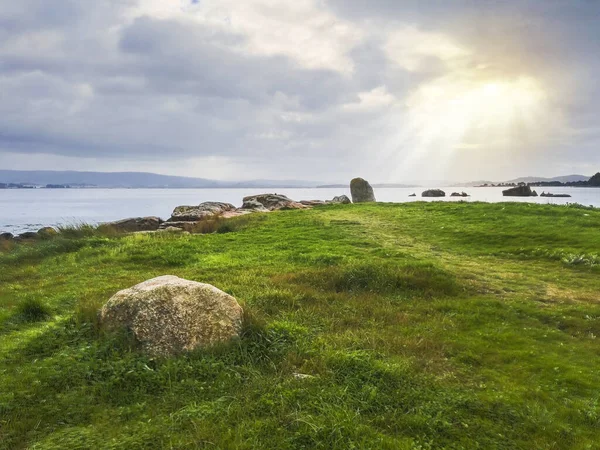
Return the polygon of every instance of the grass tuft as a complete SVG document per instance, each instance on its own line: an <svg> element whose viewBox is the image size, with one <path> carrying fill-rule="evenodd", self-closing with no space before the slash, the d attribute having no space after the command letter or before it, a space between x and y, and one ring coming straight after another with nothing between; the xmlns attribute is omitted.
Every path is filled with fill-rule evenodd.
<svg viewBox="0 0 600 450"><path fill-rule="evenodd" d="M336 292L364 292L386 294L401 293L429 297L442 295L449 296L455 295L460 292L461 288L454 275L430 263L424 262L404 262L397 265L383 262L376 263L357 263L326 270L324 281L326 286Z"/></svg>
<svg viewBox="0 0 600 450"><path fill-rule="evenodd" d="M31 296L17 304L16 314L19 319L24 322L37 322L47 320L51 315L52 311L42 300L37 297Z"/></svg>

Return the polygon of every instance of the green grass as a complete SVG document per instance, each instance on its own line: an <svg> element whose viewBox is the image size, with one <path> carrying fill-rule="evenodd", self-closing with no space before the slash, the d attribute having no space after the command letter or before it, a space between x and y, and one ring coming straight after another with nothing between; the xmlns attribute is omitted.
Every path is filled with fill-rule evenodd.
<svg viewBox="0 0 600 450"><path fill-rule="evenodd" d="M598 449L600 431L600 210L546 205L417 202L408 204L345 205L247 216L213 224L201 235L111 235L81 226L50 240L16 246L0 252L0 449L61 449L65 448L398 449ZM166 360L141 356L130 336L105 334L99 329L97 311L116 291L165 273L212 284L235 296L244 306L246 318L242 339L222 347L207 349Z"/></svg>

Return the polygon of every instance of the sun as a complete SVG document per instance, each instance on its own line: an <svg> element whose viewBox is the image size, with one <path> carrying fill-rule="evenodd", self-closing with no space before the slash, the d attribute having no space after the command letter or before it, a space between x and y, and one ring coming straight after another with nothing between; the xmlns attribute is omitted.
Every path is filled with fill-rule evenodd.
<svg viewBox="0 0 600 450"><path fill-rule="evenodd" d="M447 77L422 86L411 95L407 103L408 110L409 126L412 131L415 148L425 150L433 145L440 149L474 148L479 147L483 149L513 136L513 128L527 128L534 125L536 118L543 110L546 99L546 94L540 83L529 77L521 77L511 80L482 80Z"/></svg>

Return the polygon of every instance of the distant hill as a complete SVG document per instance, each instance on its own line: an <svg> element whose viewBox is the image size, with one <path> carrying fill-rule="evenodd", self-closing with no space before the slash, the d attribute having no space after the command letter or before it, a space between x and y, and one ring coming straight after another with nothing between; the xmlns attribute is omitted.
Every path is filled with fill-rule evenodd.
<svg viewBox="0 0 600 450"><path fill-rule="evenodd" d="M408 184L386 183L378 183L380 184L374 183L376 184L372 184L372 187L377 188L403 188L418 187L418 185L412 184ZM339 184L319 185L315 187L319 188L349 188L349 183L345 184Z"/></svg>
<svg viewBox="0 0 600 450"><path fill-rule="evenodd" d="M140 172L90 172L68 171L28 171L0 170L0 183L15 183L40 186L53 185L69 185L75 187L83 186L109 188L253 188L278 188L315 187L318 183L309 181L295 180L255 180L235 182L231 182L199 178L174 176Z"/></svg>

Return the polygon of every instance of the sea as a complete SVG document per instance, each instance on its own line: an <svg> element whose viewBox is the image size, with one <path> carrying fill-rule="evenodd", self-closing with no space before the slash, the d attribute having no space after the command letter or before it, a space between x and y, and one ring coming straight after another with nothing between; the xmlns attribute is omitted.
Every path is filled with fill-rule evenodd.
<svg viewBox="0 0 600 450"><path fill-rule="evenodd" d="M227 202L241 207L243 197L266 192L273 192L285 195L295 200L326 200L342 194L350 196L349 188L205 189L101 189L97 188L75 189L0 189L0 232L20 233L26 231L34 231L45 226L93 224L139 216L158 216L167 219L175 207L181 205L195 205L207 201ZM442 198L421 198L421 192L430 187L417 188L374 188L377 201L384 202L401 203L419 201L439 201L526 202L544 204L570 204L575 203L587 206L600 207L600 188L557 187L551 188L534 188L540 193L545 190L557 194L562 193L571 194L571 198L524 197L502 197L502 187L447 187L442 188L448 194L465 191L471 197L461 198L448 197ZM418 197L408 197L415 192Z"/></svg>

